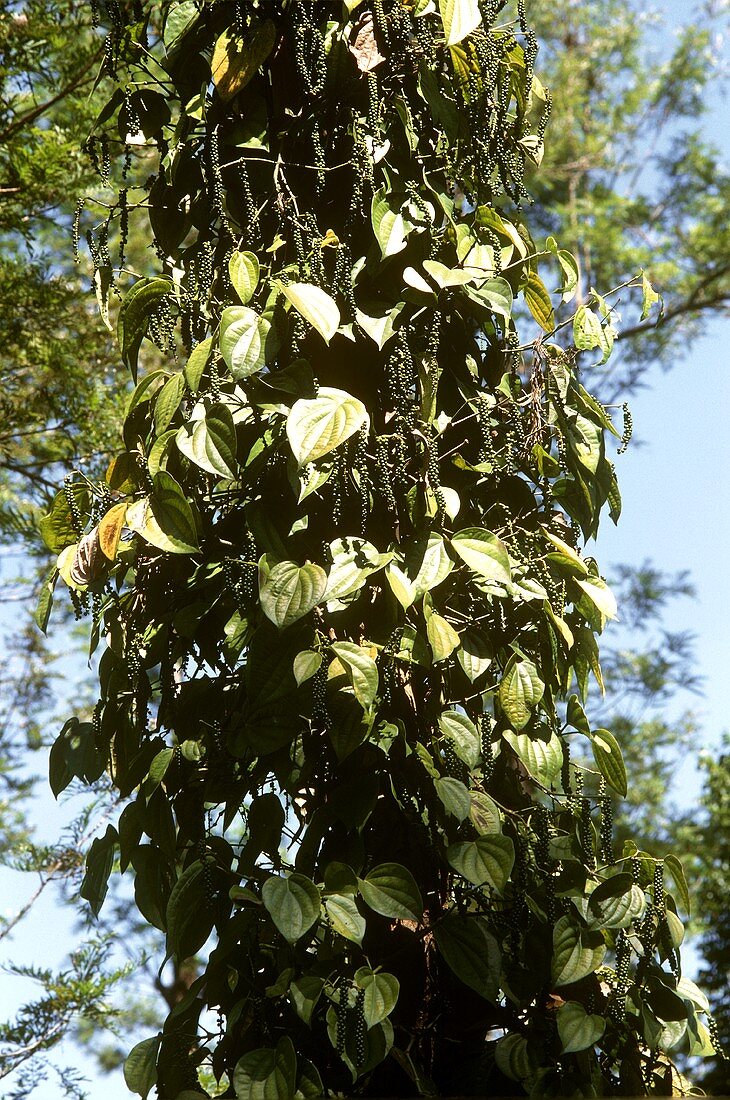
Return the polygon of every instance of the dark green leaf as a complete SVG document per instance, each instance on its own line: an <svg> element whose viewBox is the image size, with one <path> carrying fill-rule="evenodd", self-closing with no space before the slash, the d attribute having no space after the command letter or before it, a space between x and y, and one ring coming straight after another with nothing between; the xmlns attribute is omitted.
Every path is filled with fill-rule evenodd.
<svg viewBox="0 0 730 1100"><path fill-rule="evenodd" d="M359 880L360 891L367 904L376 912L384 916L401 920L420 921L423 913L423 902L419 888L411 873L399 863L383 863L372 870L364 879Z"/></svg>
<svg viewBox="0 0 730 1100"><path fill-rule="evenodd" d="M434 936L440 953L456 976L488 1001L496 1002L499 994L501 967L500 951L496 940L487 928L484 919L478 916L460 915L452 912L434 926Z"/></svg>

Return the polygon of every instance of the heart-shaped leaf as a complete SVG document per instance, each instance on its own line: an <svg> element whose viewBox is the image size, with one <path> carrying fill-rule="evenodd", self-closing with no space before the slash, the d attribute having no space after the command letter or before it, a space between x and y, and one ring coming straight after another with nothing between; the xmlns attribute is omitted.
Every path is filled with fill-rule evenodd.
<svg viewBox="0 0 730 1100"><path fill-rule="evenodd" d="M317 398L296 400L287 419L286 431L290 445L300 468L328 454L369 423L368 413L362 402L343 391L321 386Z"/></svg>
<svg viewBox="0 0 730 1100"><path fill-rule="evenodd" d="M513 842L509 837L499 834L479 836L475 841L456 842L448 846L447 858L451 866L468 881L477 886L488 884L498 892L502 893L512 871L515 856Z"/></svg>
<svg viewBox="0 0 730 1100"><path fill-rule="evenodd" d="M454 535L451 541L452 548L458 555L478 576L501 585L509 585L511 581L511 573L507 548L497 536L483 528L467 528Z"/></svg>
<svg viewBox="0 0 730 1100"><path fill-rule="evenodd" d="M360 879L358 883L362 896L371 909L384 916L402 920L420 921L423 913L423 903L419 888L411 873L399 863L384 863L373 869L364 880Z"/></svg>
<svg viewBox="0 0 730 1100"><path fill-rule="evenodd" d="M260 583L260 600L263 611L274 624L281 628L288 627L321 603L326 589L327 575L319 565L309 564L300 567L295 562L285 561L277 564L267 572L260 568L263 579Z"/></svg>
<svg viewBox="0 0 730 1100"><path fill-rule="evenodd" d="M259 282L260 274L260 268L258 259L254 253L247 251L236 251L231 254L229 261L229 273L232 285L243 305L247 304L253 296Z"/></svg>
<svg viewBox="0 0 730 1100"><path fill-rule="evenodd" d="M487 927L483 918L473 915L459 914L452 912L434 925L434 935L438 950L450 968L461 981L487 1000L495 1003L498 997L501 966L501 957L498 943Z"/></svg>
<svg viewBox="0 0 730 1100"><path fill-rule="evenodd" d="M597 1015L589 1015L580 1003L568 1001L559 1008L557 1015L558 1032L561 1040L563 1053L570 1053L584 1050L594 1045L602 1036L605 1030L606 1023L604 1017Z"/></svg>
<svg viewBox="0 0 730 1100"><path fill-rule="evenodd" d="M320 916L321 901L318 889L310 879L303 875L295 873L287 877L273 876L265 881L262 888L262 901L277 928L289 943L296 943L314 924Z"/></svg>

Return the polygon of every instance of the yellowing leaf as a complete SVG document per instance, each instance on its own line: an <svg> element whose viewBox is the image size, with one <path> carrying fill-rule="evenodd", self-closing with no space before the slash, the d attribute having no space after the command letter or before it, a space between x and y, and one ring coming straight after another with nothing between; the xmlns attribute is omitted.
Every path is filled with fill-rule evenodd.
<svg viewBox="0 0 730 1100"><path fill-rule="evenodd" d="M110 560L115 560L118 544L125 521L128 504L120 503L115 505L103 516L98 525L99 546L106 557Z"/></svg>
<svg viewBox="0 0 730 1100"><path fill-rule="evenodd" d="M536 272L530 271L528 275L528 280L524 290L525 299L531 314L544 331L551 332L554 328L555 322L554 313L549 293L542 280Z"/></svg>
<svg viewBox="0 0 730 1100"><path fill-rule="evenodd" d="M461 41L481 24L482 20L478 0L439 0L439 7L447 45L452 46Z"/></svg>
<svg viewBox="0 0 730 1100"><path fill-rule="evenodd" d="M450 623L440 615L432 614L429 618L427 624L427 632L428 640L432 650L434 662L438 663L448 658L460 644L459 636Z"/></svg>
<svg viewBox="0 0 730 1100"><path fill-rule="evenodd" d="M243 39L228 29L223 32L216 42L211 63L212 77L220 97L226 102L232 98L248 84L272 50L276 40L276 29L272 20L267 20L251 29Z"/></svg>

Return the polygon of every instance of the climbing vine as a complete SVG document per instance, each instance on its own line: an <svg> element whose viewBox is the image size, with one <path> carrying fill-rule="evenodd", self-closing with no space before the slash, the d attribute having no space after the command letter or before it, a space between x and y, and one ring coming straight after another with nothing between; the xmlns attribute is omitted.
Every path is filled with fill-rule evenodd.
<svg viewBox="0 0 730 1100"><path fill-rule="evenodd" d="M67 721L50 754L53 791L107 774L127 805L89 851L82 893L98 913L114 864L132 873L139 912L166 935L166 957L179 963L200 952L199 973L161 1031L130 1052L124 1075L140 1096L192 1097L215 1079L220 1096L669 1094L684 1087L670 1054L712 1051L705 996L681 974L678 951L689 901L679 861L612 844L612 803L627 791L620 746L610 731L592 728L584 709L591 678L602 688L597 638L617 607L596 562L581 546L596 536L603 509L616 521L621 502L606 437L629 441L630 413L620 429L581 382L581 370L610 357L615 336L614 296L581 292L576 261L551 238L541 246L528 231L529 177L541 161L551 98L534 71L537 45L522 3L512 15L499 0L225 0L104 4L93 8L106 42L101 77L111 94L86 145L104 188L76 208L74 247L86 237L102 319L116 318L121 357L134 378L119 450L102 485L70 474L41 528L58 560L43 589L37 619L45 630L60 577L98 655L100 696L91 722ZM144 271L125 266L132 223L151 243ZM643 288L645 311L658 297L642 275L624 286Z"/></svg>

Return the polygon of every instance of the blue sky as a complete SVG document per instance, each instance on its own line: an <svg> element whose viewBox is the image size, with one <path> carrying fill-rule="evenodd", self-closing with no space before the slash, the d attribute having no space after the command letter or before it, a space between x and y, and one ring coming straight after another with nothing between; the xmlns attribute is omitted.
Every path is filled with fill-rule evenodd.
<svg viewBox="0 0 730 1100"><path fill-rule="evenodd" d="M595 551L605 570L620 562L638 564L650 558L658 568L670 572L690 569L697 592L697 600L679 600L668 609L668 628L695 632L697 666L704 679L704 695L680 700L677 705L694 709L701 727L697 749L717 744L722 731L730 727L727 715L727 670L730 665L730 632L727 625L730 606L730 569L727 562L730 539L730 377L727 350L730 345L730 322L716 320L709 327L706 337L693 346L689 355L667 374L655 368L647 373L647 388L631 401L636 434L644 446L631 448L616 461L625 508L618 528L604 522ZM52 966L61 965L76 939L69 910L59 907L50 889L11 942L14 960ZM73 812L69 805L56 806L48 791L38 801L37 818L41 836L54 836ZM0 869L1 906L4 913L12 912L33 888L20 875ZM101 1078L87 1065L94 1099L117 1100L130 1096L119 1075ZM0 1018L7 1017L29 989L6 977L0 984ZM696 799L698 785L690 760L675 790L679 807ZM720 99L707 121L708 137L728 143L725 105ZM690 18L693 6L679 0L659 4L670 25ZM59 1088L53 1080L33 1093L36 1100L57 1100ZM65 1048L69 1060L84 1069L76 1052Z"/></svg>

